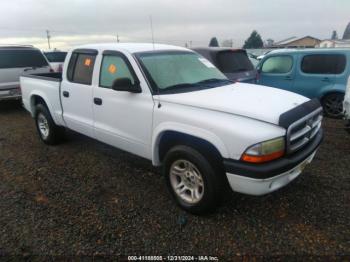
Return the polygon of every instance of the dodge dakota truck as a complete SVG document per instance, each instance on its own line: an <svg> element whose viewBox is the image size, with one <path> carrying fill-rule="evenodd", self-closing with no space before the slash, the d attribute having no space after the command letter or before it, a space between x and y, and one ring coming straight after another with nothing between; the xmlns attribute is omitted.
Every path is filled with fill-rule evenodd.
<svg viewBox="0 0 350 262"><path fill-rule="evenodd" d="M185 48L156 44L101 44L80 46L68 52L62 73L33 74L20 77L23 105L34 118L40 139L45 143L51 145L59 143L67 128L152 161L153 165L162 167L166 183L174 199L183 209L196 214L212 211L219 203L225 188L230 188L234 191L252 195L263 195L274 191L286 185L300 175L305 166L311 162L324 135L321 127L322 109L317 99L312 100L297 94L279 89L243 83L234 83L226 78L215 66L199 54Z"/></svg>

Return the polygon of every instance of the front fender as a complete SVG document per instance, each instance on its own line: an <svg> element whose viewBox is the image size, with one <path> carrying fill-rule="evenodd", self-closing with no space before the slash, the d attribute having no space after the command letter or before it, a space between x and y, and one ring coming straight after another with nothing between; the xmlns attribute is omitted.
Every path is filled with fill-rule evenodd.
<svg viewBox="0 0 350 262"><path fill-rule="evenodd" d="M204 140L212 144L219 152L223 158L228 158L229 156L227 148L223 142L218 136L211 132L200 128L184 124L175 122L163 122L157 126L154 130L152 138L152 163L156 166L160 165L159 152L159 143L163 134L167 131L172 131L181 133L199 138Z"/></svg>

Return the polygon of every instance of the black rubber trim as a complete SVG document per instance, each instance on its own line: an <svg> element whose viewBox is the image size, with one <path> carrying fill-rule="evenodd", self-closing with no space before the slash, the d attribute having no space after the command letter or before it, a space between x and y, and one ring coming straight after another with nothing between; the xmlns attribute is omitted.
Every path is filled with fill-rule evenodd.
<svg viewBox="0 0 350 262"><path fill-rule="evenodd" d="M293 154L267 163L262 164L258 164L246 163L241 161L229 159L224 159L224 164L226 172L237 175L258 179L264 179L272 177L281 174L290 170L299 164L312 154L319 146L323 139L323 131L322 128L309 144L300 150Z"/></svg>
<svg viewBox="0 0 350 262"><path fill-rule="evenodd" d="M287 129L293 123L311 113L317 109L321 107L321 105L318 99L314 97L314 99L308 101L284 113L280 115L279 120L279 126L283 127Z"/></svg>
<svg viewBox="0 0 350 262"><path fill-rule="evenodd" d="M62 73L56 72L58 73L49 73L31 74L22 74L22 76L30 78L40 79L50 81L61 82L62 80Z"/></svg>

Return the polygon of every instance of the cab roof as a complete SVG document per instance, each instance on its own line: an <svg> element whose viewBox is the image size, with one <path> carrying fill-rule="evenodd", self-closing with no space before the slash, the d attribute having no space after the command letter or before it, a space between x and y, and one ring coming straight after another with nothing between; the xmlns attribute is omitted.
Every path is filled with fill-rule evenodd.
<svg viewBox="0 0 350 262"><path fill-rule="evenodd" d="M16 50L21 49L19 50L25 49L34 50L38 50L38 49L31 45L10 45L6 44L8 45L0 45L0 50Z"/></svg>
<svg viewBox="0 0 350 262"><path fill-rule="evenodd" d="M125 51L129 53L145 52L152 51L157 50L155 51L164 50L173 50L186 51L190 51L190 50L182 47L170 45L161 44L143 43L105 43L103 44L91 44L74 47L75 48L71 50L80 49L94 49L101 52L105 50Z"/></svg>

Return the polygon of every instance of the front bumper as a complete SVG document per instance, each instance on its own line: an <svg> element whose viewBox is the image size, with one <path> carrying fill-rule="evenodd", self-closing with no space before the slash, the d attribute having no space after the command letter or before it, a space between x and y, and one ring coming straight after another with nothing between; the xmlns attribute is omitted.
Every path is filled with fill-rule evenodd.
<svg viewBox="0 0 350 262"><path fill-rule="evenodd" d="M251 195L263 195L274 191L286 185L300 175L305 166L311 162L315 155L316 151L323 139L323 132L321 128L320 130L313 140L305 147L292 155L284 157L280 159L263 164L251 164L233 160L225 160L224 162L227 178L232 189L234 191Z"/></svg>
<svg viewBox="0 0 350 262"><path fill-rule="evenodd" d="M300 175L305 166L311 162L316 152L316 150L311 156L298 165L292 169L286 172L276 176L270 178L264 179L255 179L247 177L232 174L228 173L226 175L232 190L238 192L250 195L262 195L270 193L283 187L288 184L293 180Z"/></svg>

